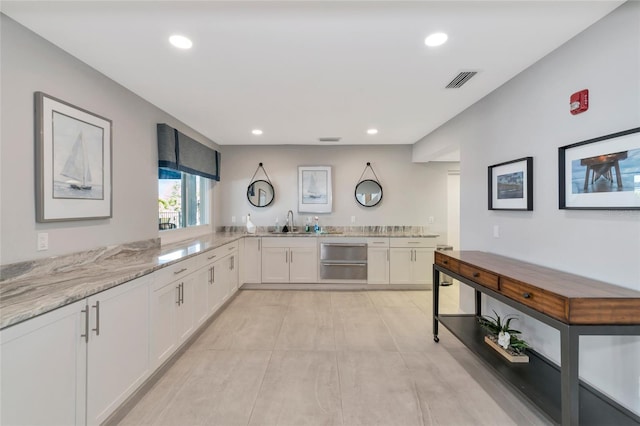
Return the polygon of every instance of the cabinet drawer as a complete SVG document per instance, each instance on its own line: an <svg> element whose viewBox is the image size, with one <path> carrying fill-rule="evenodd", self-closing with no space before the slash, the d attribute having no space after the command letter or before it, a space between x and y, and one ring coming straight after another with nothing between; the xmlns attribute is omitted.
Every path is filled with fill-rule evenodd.
<svg viewBox="0 0 640 426"><path fill-rule="evenodd" d="M174 280L179 279L195 271L198 266L198 261L196 257L190 257L192 258L185 259L154 272L154 281L163 284L169 283Z"/></svg>
<svg viewBox="0 0 640 426"><path fill-rule="evenodd" d="M409 248L432 247L436 247L435 238L408 238L404 237L400 238L394 237L390 237L390 246L398 248Z"/></svg>
<svg viewBox="0 0 640 426"><path fill-rule="evenodd" d="M528 285L511 279L506 277L501 277L500 286L501 293L510 298L541 312L560 320L567 321L567 317L566 300L556 295L545 292L538 288L532 287Z"/></svg>
<svg viewBox="0 0 640 426"><path fill-rule="evenodd" d="M494 290L499 290L499 280L498 276L492 273L473 267L463 263L459 263L459 274L476 282L484 286Z"/></svg>
<svg viewBox="0 0 640 426"><path fill-rule="evenodd" d="M439 266L443 267L455 273L459 273L460 264L458 260L446 256L441 253L436 251L435 254L435 264Z"/></svg>

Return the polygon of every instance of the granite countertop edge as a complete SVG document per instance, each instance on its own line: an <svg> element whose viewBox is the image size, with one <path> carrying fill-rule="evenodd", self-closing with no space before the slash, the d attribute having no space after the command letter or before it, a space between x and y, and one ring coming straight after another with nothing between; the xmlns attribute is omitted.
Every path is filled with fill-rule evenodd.
<svg viewBox="0 0 640 426"><path fill-rule="evenodd" d="M159 239L148 240L145 244L134 243L87 251L69 256L48 259L43 262L23 262L21 267L26 269L14 277L0 280L0 330L73 303L122 284L150 274L156 271L246 237L367 237L394 238L392 237L434 238L440 236L436 234L390 232L386 233L355 232L351 233L283 233L261 232L254 234L242 232L214 233L164 245L159 245Z"/></svg>

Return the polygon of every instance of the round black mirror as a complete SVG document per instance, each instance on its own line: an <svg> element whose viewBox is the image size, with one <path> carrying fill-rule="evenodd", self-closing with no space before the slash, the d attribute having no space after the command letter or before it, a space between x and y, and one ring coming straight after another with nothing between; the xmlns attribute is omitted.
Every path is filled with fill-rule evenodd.
<svg viewBox="0 0 640 426"><path fill-rule="evenodd" d="M367 207L371 207L375 206L381 202L383 194L382 188L379 182L372 180L363 180L356 185L355 192L355 197L357 202L361 205Z"/></svg>
<svg viewBox="0 0 640 426"><path fill-rule="evenodd" d="M269 205L273 202L275 194L274 189L271 183L267 181L263 180L257 180L252 182L248 187L247 192L247 199L253 206L258 207L265 207Z"/></svg>

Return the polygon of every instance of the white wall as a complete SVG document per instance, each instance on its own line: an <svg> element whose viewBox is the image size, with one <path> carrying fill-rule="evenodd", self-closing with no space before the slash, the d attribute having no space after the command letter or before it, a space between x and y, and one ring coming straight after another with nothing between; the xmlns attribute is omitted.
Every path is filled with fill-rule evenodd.
<svg viewBox="0 0 640 426"><path fill-rule="evenodd" d="M273 226L278 216L281 226L288 210L294 210L296 225L304 224L304 218L313 214L297 214L297 167L301 165L332 166L333 190L333 213L319 215L321 225L351 226L351 215L356 217L356 226L369 225L405 225L424 226L433 231L445 235L447 228L447 169L458 169L458 163L439 163L417 164L411 162L411 146L376 145L372 146L225 146L223 150L222 179L216 199L224 200L216 211L217 225L232 225L231 217L236 215L237 225L242 225L241 218L250 212L254 224L261 226ZM265 208L256 208L250 205L246 197L247 185L261 161L275 188L276 196L273 204ZM354 189L368 161L373 168L383 187L383 199L379 206L368 208L359 205L354 199ZM373 178L370 169L363 178ZM429 215L435 219L433 224L428 223ZM264 179L262 172L257 177Z"/></svg>
<svg viewBox="0 0 640 426"><path fill-rule="evenodd" d="M421 141L418 145L439 144L444 140L459 141L461 148L461 248L469 250L482 250L521 259L630 288L640 290L640 211L571 211L558 209L558 147L623 130L640 126L640 2L628 2L461 114ZM580 374L586 379L635 412L640 414L640 337L582 337L581 342ZM487 211L487 166L525 156L534 156L534 212ZM555 331L530 318L524 318L517 326L525 332L524 337L538 350L559 362L559 337ZM573 117L569 112L569 95L586 87L590 92L590 106L587 112ZM500 227L500 238L493 238L493 225Z"/></svg>
<svg viewBox="0 0 640 426"><path fill-rule="evenodd" d="M157 237L157 146L156 123L165 122L187 134L214 147L212 142L154 106L5 16L1 14L1 114L2 118L0 168L0 263L4 264L68 253L109 245L142 240ZM113 120L113 218L108 220L93 220L42 224L35 222L34 167L34 93L38 90ZM37 232L47 232L49 236L49 251L36 251Z"/></svg>

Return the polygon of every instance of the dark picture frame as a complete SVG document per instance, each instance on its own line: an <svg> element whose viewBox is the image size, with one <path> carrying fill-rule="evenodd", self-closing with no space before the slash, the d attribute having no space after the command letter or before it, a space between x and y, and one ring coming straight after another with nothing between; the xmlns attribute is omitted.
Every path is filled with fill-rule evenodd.
<svg viewBox="0 0 640 426"><path fill-rule="evenodd" d="M500 210L533 211L533 157L524 157L518 159L489 166L488 169L488 210Z"/></svg>
<svg viewBox="0 0 640 426"><path fill-rule="evenodd" d="M640 127L638 127L563 146L558 149L559 181L559 209L594 210L633 210L640 209Z"/></svg>
<svg viewBox="0 0 640 426"><path fill-rule="evenodd" d="M35 160L36 222L42 222L103 219L112 218L112 121L66 102L41 92L34 92L35 112Z"/></svg>

